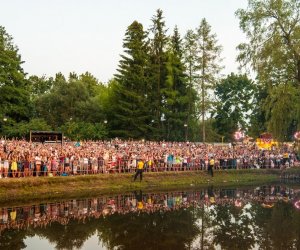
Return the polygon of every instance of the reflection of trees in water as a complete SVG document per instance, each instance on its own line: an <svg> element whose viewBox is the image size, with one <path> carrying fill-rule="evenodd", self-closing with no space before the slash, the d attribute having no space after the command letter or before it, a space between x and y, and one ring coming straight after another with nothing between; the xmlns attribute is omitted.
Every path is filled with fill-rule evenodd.
<svg viewBox="0 0 300 250"><path fill-rule="evenodd" d="M254 247L255 242L254 235L251 229L252 220L247 213L247 209L243 209L230 205L226 204L224 205L218 205L212 211L214 215L214 219L212 223L213 227L213 243L216 245L220 245L222 249L250 249Z"/></svg>
<svg viewBox="0 0 300 250"><path fill-rule="evenodd" d="M12 249L16 250L21 249L25 249L26 247L24 240L27 236L34 236L25 230L20 230L8 229L4 231L3 231L0 236L0 249L3 250L12 250Z"/></svg>
<svg viewBox="0 0 300 250"><path fill-rule="evenodd" d="M191 244L195 236L199 233L199 229L196 227L195 222L191 208L177 210L164 212L155 212L150 215L147 213L130 213L123 215L115 214L101 219L98 227L99 233L99 239L103 241L108 249L112 249L119 246L122 249L184 249Z"/></svg>
<svg viewBox="0 0 300 250"><path fill-rule="evenodd" d="M81 248L86 240L90 237L95 234L98 222L94 219L88 220L84 223L77 220L71 219L67 225L63 225L57 222L51 223L51 225L44 228L40 227L31 229L35 234L41 237L48 239L50 243L54 243L57 249L66 249Z"/></svg>
<svg viewBox="0 0 300 250"><path fill-rule="evenodd" d="M202 213L204 217L204 223L199 225L201 239L198 244L197 249L214 249L214 246L219 246L223 249L251 249L258 245L260 249L300 249L300 212L295 210L291 203L279 202L271 209L262 207L261 204L253 203L251 207L240 209L229 204L219 205L215 205L213 209L206 210L199 207L197 216L200 218Z"/></svg>
<svg viewBox="0 0 300 250"><path fill-rule="evenodd" d="M300 211L295 210L292 203L282 201L278 202L263 198L265 193L251 201L248 192L243 193L232 190L228 192L211 188L201 191L196 195L185 193L181 195L152 195L154 203L148 204L145 198L149 196L136 195L137 201L141 200L145 203L142 209L129 210L126 204L127 198L121 199L119 203L115 197L114 208L106 216L102 216L104 210L112 199L99 199L97 203L90 202L88 199L81 202L64 203L64 205L57 205L53 215L47 209L48 223L43 224L45 209L35 206L39 210L26 210L31 215L41 214L41 217L30 219L38 219L39 224L33 224L26 230L18 224L26 221L22 213L26 209L18 208L17 215L14 220L10 209L8 210L9 218L8 228L0 232L0 249L22 249L26 247L23 240L27 237L39 236L48 240L58 249L68 249L81 248L87 239L97 233L100 241L109 249L214 249L219 246L223 249L250 249L256 247L260 249L300 249ZM271 208L263 208L260 201L273 202ZM236 197L243 201L243 205L238 207L239 203L235 203ZM152 210L155 203L160 204L157 210ZM169 203L166 197L174 201ZM81 211L77 218L76 211ZM82 208L86 209L83 216ZM15 226L20 229L10 229ZM2 227L6 225L0 223ZM64 213L69 209L68 213Z"/></svg>
<svg viewBox="0 0 300 250"><path fill-rule="evenodd" d="M36 235L46 239L51 243L54 244L56 249L68 249L81 248L86 240L98 231L99 240L103 242L109 250L122 245L122 249L185 249L192 241L199 231L195 225L193 215L190 208L164 212L156 212L150 215L144 212L139 213L115 214L97 219L91 218L84 223L77 220L70 220L68 224L64 225L57 222L52 223L45 227L39 227L35 228L31 227L27 230L4 230L0 242L0 249L22 249L26 247L24 241L26 237Z"/></svg>
<svg viewBox="0 0 300 250"><path fill-rule="evenodd" d="M254 222L252 225L255 233L255 237L257 242L261 247L263 249L271 249L272 243L269 233L266 229L267 228L268 218L270 218L272 214L272 209L266 209L262 208L261 204L258 203L252 204L250 212Z"/></svg>
<svg viewBox="0 0 300 250"><path fill-rule="evenodd" d="M258 204L254 205L251 210L251 214L253 217L255 234L257 239L257 243L261 248L266 249L300 249L300 212L293 209L293 205L291 203L279 202L271 209L263 208Z"/></svg>
<svg viewBox="0 0 300 250"><path fill-rule="evenodd" d="M196 220L196 224L199 230L197 237L193 239L193 245L192 243L193 248L200 249L214 249L212 243L211 235L212 227L212 215L211 211L209 207L205 205L195 205L193 209L193 215Z"/></svg>
<svg viewBox="0 0 300 250"><path fill-rule="evenodd" d="M54 244L56 249L68 249L81 248L86 240L90 237L95 234L98 224L98 220L92 219L84 223L77 220L70 220L68 224L64 225L57 222L52 223L45 227L29 227L28 230L17 230L7 229L3 231L0 237L0 249L3 250L12 250L22 249L26 248L24 241L26 237L32 237L36 235L43 238L47 239L50 243Z"/></svg>

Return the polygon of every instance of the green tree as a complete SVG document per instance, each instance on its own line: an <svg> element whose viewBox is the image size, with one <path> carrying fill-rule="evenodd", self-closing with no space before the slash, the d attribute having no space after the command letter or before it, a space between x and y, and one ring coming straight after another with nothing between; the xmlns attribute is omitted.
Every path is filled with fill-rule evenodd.
<svg viewBox="0 0 300 250"><path fill-rule="evenodd" d="M200 110L202 123L202 138L204 143L206 141L205 118L207 113L211 107L212 99L210 91L213 90L216 83L216 78L221 69L220 62L221 60L220 55L222 48L217 43L216 34L212 34L211 27L206 20L207 19L202 19L200 24L196 31L197 55L196 59L197 65L196 64L198 83L196 87L202 97L200 102L201 106Z"/></svg>
<svg viewBox="0 0 300 250"><path fill-rule="evenodd" d="M60 129L64 134L65 135L72 140L86 140L90 139L95 140L101 140L106 139L108 134L106 126L104 123L95 123L80 121L67 121Z"/></svg>
<svg viewBox="0 0 300 250"><path fill-rule="evenodd" d="M294 86L290 84L283 84L278 86L271 89L268 96L265 100L265 106L267 122L267 127L269 131L272 131L273 136L280 141L284 141L293 140L293 131L295 131L297 127L295 126L290 132L290 127L295 123L299 122L298 118L299 112L300 89L298 89Z"/></svg>
<svg viewBox="0 0 300 250"><path fill-rule="evenodd" d="M246 35L249 43L243 43L238 46L240 52L237 59L241 64L241 66L249 66L256 73L259 83L265 85L268 92L271 97L265 99L265 103L267 118L267 127L277 138L282 140L288 130L292 127L296 128L299 123L300 118L299 107L299 101L293 104L288 98L294 95L294 92L286 93L282 98L275 93L281 93L284 88L285 91L294 91L296 87L298 92L300 88L300 45L299 41L300 37L300 2L297 0L249 0L247 9L239 9L236 14L240 20L240 26ZM282 111L286 111L287 121L282 122ZM279 130L283 135L278 134ZM283 101L283 97L288 102ZM277 128L277 124L282 126ZM290 109L286 109L287 105ZM292 100L297 100L293 97ZM294 119L289 118L294 117Z"/></svg>
<svg viewBox="0 0 300 250"><path fill-rule="evenodd" d="M109 125L111 129L111 135L126 138L141 138L147 136L151 119L149 111L148 92L148 66L149 62L148 53L148 44L146 40L147 37L142 25L135 20L127 29L123 44L124 52L119 63L118 74L115 75L116 83L113 85L114 91L112 98L112 112L109 119Z"/></svg>
<svg viewBox="0 0 300 250"><path fill-rule="evenodd" d="M50 92L50 91L53 86L53 79L52 77L48 78L45 76L40 77L33 75L28 78L29 84L29 88L31 96L32 96L35 98L37 98L42 95Z"/></svg>
<svg viewBox="0 0 300 250"><path fill-rule="evenodd" d="M67 82L64 76L60 73L57 73L53 81L53 87L49 93L46 93L37 98L35 103L37 116L46 119L53 129L57 129L60 125L64 123L62 118L63 112L68 112L69 108L63 103L67 92L66 88Z"/></svg>
<svg viewBox="0 0 300 250"><path fill-rule="evenodd" d="M101 100L102 91L105 92L105 87L94 78L89 72L78 76L74 73L71 73L67 81L62 74L58 73L53 81L53 87L45 93L37 98L35 102L36 104L37 116L45 119L54 130L71 120L76 121L92 122L93 123L102 122L106 119L103 111L103 107Z"/></svg>
<svg viewBox="0 0 300 250"><path fill-rule="evenodd" d="M215 93L217 99L217 103L215 113L215 121L214 125L216 130L220 135L225 137L225 140L230 141L234 132L238 129L248 130L248 124L251 112L253 110L254 106L253 107L256 91L256 87L253 81L249 80L246 75L236 75L232 73L226 77L216 84Z"/></svg>
<svg viewBox="0 0 300 250"><path fill-rule="evenodd" d="M25 78L25 74L21 66L23 62L22 61L17 46L13 44L13 39L6 31L4 27L0 26L0 116L1 120L6 117L13 122L19 122L23 120L27 120L28 121L31 115L30 108L31 108L29 95L28 88L28 83Z"/></svg>
<svg viewBox="0 0 300 250"><path fill-rule="evenodd" d="M151 105L151 113L153 122L154 130L153 129L155 139L161 139L165 137L165 123L166 119L165 115L162 110L164 105L166 101L166 97L162 91L165 88L167 73L166 65L167 61L167 53L168 37L166 33L167 31L164 19L162 10L158 9L155 14L152 18L152 25L150 29L150 58L151 62L150 75L150 80L149 97Z"/></svg>
<svg viewBox="0 0 300 250"><path fill-rule="evenodd" d="M187 80L187 76L185 73L185 69L183 61L182 42L179 32L177 27L175 27L174 32L170 40L169 48L167 54L168 57L166 66L167 72L167 77L165 87L161 90L165 97L165 102L163 108L163 112L166 117L166 124L167 132L166 139L169 140L181 140L181 141L185 139L185 130L184 123L187 127L188 123L189 101Z"/></svg>
<svg viewBox="0 0 300 250"><path fill-rule="evenodd" d="M267 131L266 124L266 112L264 106L265 101L268 95L267 89L265 85L259 83L255 85L256 87L252 112L250 116L249 126L248 131L249 136L256 138L261 134Z"/></svg>
<svg viewBox="0 0 300 250"><path fill-rule="evenodd" d="M79 76L79 82L83 83L86 89L88 94L88 98L86 100L82 99L78 102L76 99L72 99L75 103L74 113L75 119L85 122L98 123L103 123L106 119L107 114L104 106L105 98L107 98L107 87L98 81L93 75L87 72Z"/></svg>
<svg viewBox="0 0 300 250"><path fill-rule="evenodd" d="M33 75L28 78L28 89L30 94L30 98L32 105L32 111L31 111L33 119L34 118L39 118L37 111L38 102L39 98L48 93L50 93L51 89L53 86L53 79L52 77L48 78L45 76L40 77L38 76Z"/></svg>
<svg viewBox="0 0 300 250"><path fill-rule="evenodd" d="M250 43L243 43L238 46L240 53L238 59L242 64L250 64L255 72L257 72L259 81L270 84L275 85L287 82L293 82L299 86L300 84L300 46L299 42L300 36L300 2L297 0L248 0L248 9L239 9L236 14L240 20L240 27L245 33Z"/></svg>
<svg viewBox="0 0 300 250"><path fill-rule="evenodd" d="M197 48L196 37L196 33L192 30L188 30L184 38L183 43L183 58L185 66L187 78L187 86L188 106L187 129L186 134L187 132L189 140L196 140L196 136L199 137L199 130L197 124L197 109L195 104L198 102L197 96L197 92L195 91L197 83L196 70L197 72L196 65Z"/></svg>

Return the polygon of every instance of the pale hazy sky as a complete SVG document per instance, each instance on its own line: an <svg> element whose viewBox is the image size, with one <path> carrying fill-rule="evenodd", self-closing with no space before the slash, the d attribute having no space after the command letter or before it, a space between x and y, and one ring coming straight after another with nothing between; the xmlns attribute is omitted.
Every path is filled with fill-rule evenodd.
<svg viewBox="0 0 300 250"><path fill-rule="evenodd" d="M145 29L150 28L152 18L158 8L163 9L166 25L171 34L176 24L183 38L187 29L195 29L203 18L207 19L223 48L222 56L224 59L223 63L225 67L223 73L237 72L237 65L235 61L237 53L235 48L241 42L245 41L245 37L239 28L239 22L233 13L239 8L245 8L248 0L134 0L10 0L0 0L0 25L5 27L7 32L14 37L14 42L18 47L24 63L23 68L29 74L52 76L59 71L66 75L70 72L82 73L89 71L101 81L106 82L113 77L117 67L120 55L123 51L122 44L126 29L135 19L143 24Z"/></svg>

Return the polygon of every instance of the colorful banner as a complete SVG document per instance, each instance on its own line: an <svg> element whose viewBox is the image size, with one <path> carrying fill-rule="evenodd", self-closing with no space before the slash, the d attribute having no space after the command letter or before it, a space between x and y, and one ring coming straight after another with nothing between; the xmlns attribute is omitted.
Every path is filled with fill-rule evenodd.
<svg viewBox="0 0 300 250"><path fill-rule="evenodd" d="M278 142L273 140L272 135L269 133L264 133L262 134L261 134L260 138L257 138L256 141L256 145L257 145L259 149L271 150L273 148L271 147L276 147L278 146Z"/></svg>

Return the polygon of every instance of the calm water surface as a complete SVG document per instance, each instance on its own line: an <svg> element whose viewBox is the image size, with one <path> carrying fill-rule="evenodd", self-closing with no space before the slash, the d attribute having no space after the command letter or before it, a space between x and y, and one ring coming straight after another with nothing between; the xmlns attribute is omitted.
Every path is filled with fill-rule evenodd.
<svg viewBox="0 0 300 250"><path fill-rule="evenodd" d="M132 193L66 201L14 207L0 207L0 249L43 249L137 249L141 250L152 249L300 249L300 186L271 185L251 188L217 188L211 187L189 191L178 191L155 193L143 193L140 189Z"/></svg>

